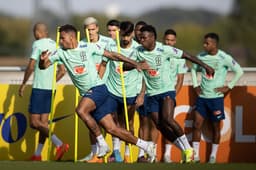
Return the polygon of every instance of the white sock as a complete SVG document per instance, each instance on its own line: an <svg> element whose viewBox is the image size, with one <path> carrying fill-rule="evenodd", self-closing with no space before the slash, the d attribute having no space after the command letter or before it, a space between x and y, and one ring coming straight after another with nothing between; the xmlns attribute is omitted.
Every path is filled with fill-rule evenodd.
<svg viewBox="0 0 256 170"><path fill-rule="evenodd" d="M40 156L44 145L45 144L39 143L36 150L34 154L36 156Z"/></svg>
<svg viewBox="0 0 256 170"><path fill-rule="evenodd" d="M129 145L125 145L125 154L126 156L130 155L130 152Z"/></svg>
<svg viewBox="0 0 256 170"><path fill-rule="evenodd" d="M193 147L194 151L194 157L198 157L199 159L200 155L199 157L200 153L199 155L200 142L192 142Z"/></svg>
<svg viewBox="0 0 256 170"><path fill-rule="evenodd" d="M145 151L147 149L148 143L148 142L143 140L139 138L138 139L138 140L136 144L136 146L137 146Z"/></svg>
<svg viewBox="0 0 256 170"><path fill-rule="evenodd" d="M54 133L51 137L52 142L56 145L54 146L58 146L57 147L62 145L63 143Z"/></svg>
<svg viewBox="0 0 256 170"><path fill-rule="evenodd" d="M212 144L212 150L210 156L211 157L215 157L216 159L216 155L218 150L219 144Z"/></svg>
<svg viewBox="0 0 256 170"><path fill-rule="evenodd" d="M172 145L170 144L165 144L165 151L164 155L171 155L170 151L171 153L171 149Z"/></svg>
<svg viewBox="0 0 256 170"><path fill-rule="evenodd" d="M179 139L177 138L174 142L173 141L174 145L182 151L186 150L185 149L183 145Z"/></svg>
<svg viewBox="0 0 256 170"><path fill-rule="evenodd" d="M145 155L145 151L144 150L140 148L139 151L138 158L144 156Z"/></svg>
<svg viewBox="0 0 256 170"><path fill-rule="evenodd" d="M91 151L93 154L93 155L97 154L98 150L98 147L97 142L96 144L92 144L91 147Z"/></svg>
<svg viewBox="0 0 256 170"><path fill-rule="evenodd" d="M113 150L117 150L120 151L120 139L116 137L112 137L113 149Z"/></svg>
<svg viewBox="0 0 256 170"><path fill-rule="evenodd" d="M185 149L186 150L191 148L191 147L188 141L186 136L185 135L184 133L182 136L178 137L178 138L181 142L183 145Z"/></svg>
<svg viewBox="0 0 256 170"><path fill-rule="evenodd" d="M105 145L106 147L107 144L103 136L101 135L100 135L96 137L97 141L100 146L104 146Z"/></svg>

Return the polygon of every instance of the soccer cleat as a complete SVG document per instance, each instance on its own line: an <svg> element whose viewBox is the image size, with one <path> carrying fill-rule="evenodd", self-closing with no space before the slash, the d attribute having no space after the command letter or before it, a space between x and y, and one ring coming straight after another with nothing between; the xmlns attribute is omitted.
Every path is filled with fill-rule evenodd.
<svg viewBox="0 0 256 170"><path fill-rule="evenodd" d="M184 151L185 157L185 163L191 163L194 159L194 152L193 148L189 148L191 149L187 149Z"/></svg>
<svg viewBox="0 0 256 170"><path fill-rule="evenodd" d="M130 159L130 155L124 155L124 163L131 163Z"/></svg>
<svg viewBox="0 0 256 170"><path fill-rule="evenodd" d="M116 162L120 163L123 162L123 160L119 151L118 150L114 150L115 163Z"/></svg>
<svg viewBox="0 0 256 170"><path fill-rule="evenodd" d="M216 157L212 156L211 156L208 163L213 164L217 163L216 162Z"/></svg>
<svg viewBox="0 0 256 170"><path fill-rule="evenodd" d="M148 160L144 157L146 156L140 156L142 157L138 157L137 162L138 163L148 163Z"/></svg>
<svg viewBox="0 0 256 170"><path fill-rule="evenodd" d="M165 154L164 157L164 162L167 163L172 163L172 159L171 161L170 156L169 154Z"/></svg>
<svg viewBox="0 0 256 170"><path fill-rule="evenodd" d="M66 153L69 149L69 145L67 144L63 144L60 146L56 147L56 153L55 160L57 161L61 160L62 156L63 158L64 153Z"/></svg>
<svg viewBox="0 0 256 170"><path fill-rule="evenodd" d="M83 158L77 161L81 162L84 162L92 159L94 155L93 152L91 152Z"/></svg>
<svg viewBox="0 0 256 170"><path fill-rule="evenodd" d="M42 161L42 159L41 155L37 156L38 155L33 155L30 159L30 161Z"/></svg>
<svg viewBox="0 0 256 170"><path fill-rule="evenodd" d="M115 158L113 152L108 158L108 161L106 162L111 163L115 162Z"/></svg>
<svg viewBox="0 0 256 170"><path fill-rule="evenodd" d="M150 142L148 142L148 146L147 147L146 152L148 155L148 160L150 163L154 163L152 162L156 161L156 148L154 143Z"/></svg>
<svg viewBox="0 0 256 170"><path fill-rule="evenodd" d="M122 158L120 154L119 150L114 150L113 152L108 159L109 164L110 163L115 162L119 163L123 162Z"/></svg>
<svg viewBox="0 0 256 170"><path fill-rule="evenodd" d="M184 151L182 151L181 154L181 158L180 163L186 163L186 162L185 159L186 161L186 156Z"/></svg>
<svg viewBox="0 0 256 170"><path fill-rule="evenodd" d="M98 157L97 155L93 155L92 159L86 161L84 162L91 163L103 163L104 162L103 157Z"/></svg>
<svg viewBox="0 0 256 170"><path fill-rule="evenodd" d="M105 146L101 145L103 146L99 145L99 148L97 156L99 157L103 157L108 153L110 152L110 147L109 149L108 145L103 145Z"/></svg>

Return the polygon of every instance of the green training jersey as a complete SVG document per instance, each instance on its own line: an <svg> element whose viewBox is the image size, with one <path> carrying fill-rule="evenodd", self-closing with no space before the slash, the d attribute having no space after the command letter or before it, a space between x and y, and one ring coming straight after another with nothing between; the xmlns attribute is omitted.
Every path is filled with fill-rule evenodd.
<svg viewBox="0 0 256 170"><path fill-rule="evenodd" d="M181 59L171 58L170 59L167 63L170 69L169 72L170 81L169 82L169 88L170 86L169 90L171 91L175 91L175 87L177 80L177 75L180 74L184 74L186 73L188 69L186 64L186 60L185 59Z"/></svg>
<svg viewBox="0 0 256 170"><path fill-rule="evenodd" d="M200 86L201 88L201 92L200 97L207 98L213 98L222 97L225 95L222 93L216 92L214 88L223 87L225 82L228 70L229 69L231 69L234 73L235 71L235 75L231 81L228 85L229 89L233 88L236 83L239 79L243 73L243 71L239 64L229 55L223 51L219 49L216 55L209 55L208 53L204 52L200 53L197 57L203 62L212 67L215 71L214 76L211 78L206 74L206 70L196 64L193 64L191 71L192 76L193 86L196 87L198 86L197 77L197 70L201 70L201 82Z"/></svg>
<svg viewBox="0 0 256 170"><path fill-rule="evenodd" d="M113 41L111 38L101 35L99 35L99 40L96 42L91 43L94 44L95 44L99 46L104 49L106 49L107 45ZM98 70L103 57L102 55L94 54L93 54L92 58L95 63L96 69ZM88 44L88 42L86 38L82 39L79 43L79 47L80 45L81 47L87 44ZM102 79L103 79L105 82L108 76L108 67L107 65L106 70Z"/></svg>
<svg viewBox="0 0 256 170"><path fill-rule="evenodd" d="M172 58L181 58L183 53L183 51L174 47L168 46L163 44L159 42L156 42L156 45L154 50L150 51L145 50L141 45L137 49L136 55L138 60L141 61L146 60L149 65L151 69L149 70L144 70L143 72L146 85L146 91L149 96L155 95L170 91L170 86L169 88L170 82L169 72L170 70L169 65L166 63L170 62L171 57Z"/></svg>
<svg viewBox="0 0 256 170"><path fill-rule="evenodd" d="M81 96L82 96L91 88L100 85L104 84L104 83L100 78L97 71L95 66L95 62L93 61L92 56L97 54L102 56L104 52L104 49L99 46L95 44L91 43L92 44L88 44L81 46L83 47L79 46L78 47L74 49L62 50L64 49L59 49L52 54L49 59L50 59L51 63L53 63L56 61L60 61L64 64L71 79L74 84L78 89Z"/></svg>
<svg viewBox="0 0 256 170"><path fill-rule="evenodd" d="M32 87L34 88L51 90L52 89L52 85L54 73L54 69L53 65L44 70L41 70L39 67L40 56L43 51L49 50L49 52L52 52L56 50L56 42L49 38L42 38L44 39L37 40L33 42L32 49L32 53L30 57L31 59L36 60L34 71L33 83Z"/></svg>
<svg viewBox="0 0 256 170"><path fill-rule="evenodd" d="M109 73L108 78L106 82L106 84L110 92L116 96L120 97L124 96L122 94L122 84L120 74L120 62L111 60L103 56L103 60L107 62L109 65ZM132 70L123 72L125 85L126 95L126 97L135 97L138 93L138 83L140 83L141 83L141 79L140 82L139 81L139 73L136 69L132 69ZM136 60L136 56L134 55L137 47L138 47L138 43L137 42L133 40L131 46L128 48L120 48L120 53L125 56L131 59ZM116 43L112 43L108 46L107 50L114 52L118 52Z"/></svg>

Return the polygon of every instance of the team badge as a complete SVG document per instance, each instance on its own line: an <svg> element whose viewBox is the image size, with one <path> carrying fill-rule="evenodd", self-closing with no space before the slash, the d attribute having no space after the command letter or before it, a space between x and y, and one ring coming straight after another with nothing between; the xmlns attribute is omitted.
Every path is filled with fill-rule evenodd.
<svg viewBox="0 0 256 170"><path fill-rule="evenodd" d="M86 61L87 59L86 53L83 51L81 53L80 51L80 56L82 61Z"/></svg>

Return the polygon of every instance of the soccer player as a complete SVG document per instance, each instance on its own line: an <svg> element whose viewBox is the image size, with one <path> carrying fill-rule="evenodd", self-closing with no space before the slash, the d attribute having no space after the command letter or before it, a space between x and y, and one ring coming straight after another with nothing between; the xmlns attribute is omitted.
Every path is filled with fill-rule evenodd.
<svg viewBox="0 0 256 170"><path fill-rule="evenodd" d="M137 111L139 114L139 137L145 140L148 140L149 138L149 134L150 128L149 121L148 117L149 115L147 111L147 104L146 106L147 100L147 96L145 93L144 97L144 101L143 105L138 107L137 110ZM141 28L146 25L147 25L147 23L143 21L139 21L135 24L135 28L134 31L135 35L134 40L139 43L140 43L140 33L141 35L140 28ZM145 158L145 153L143 149L139 149L138 157L137 158L137 162L143 163L147 163L148 161L146 157ZM144 84L146 84L145 83L142 77L142 79ZM156 133L158 133L157 130ZM154 132L150 133L153 134L153 133ZM145 88L144 86L142 87Z"/></svg>
<svg viewBox="0 0 256 170"><path fill-rule="evenodd" d="M98 157L104 157L110 150L102 134L97 122L110 134L116 136L125 141L134 144L143 149L151 156L151 162L155 161L154 144L151 143L138 138L133 135L128 131L122 128L117 127L112 118L110 108L111 104L108 90L102 79L99 76L91 56L94 54L103 55L114 60L118 60L129 63L138 69L146 69L149 67L145 64L140 64L120 54L107 51L100 47L92 43L83 46L79 46L76 38L77 34L77 31L75 27L71 25L65 25L60 28L60 43L62 47L53 53L52 54L45 52L41 55L40 64L40 68L44 69L46 68L56 61L60 61L64 63L71 79L74 84L78 89L82 97L76 109L78 115L96 138L99 146Z"/></svg>
<svg viewBox="0 0 256 170"><path fill-rule="evenodd" d="M135 34L135 38L134 36L135 42L136 40L139 44L140 42L140 34L141 34L140 30L143 26L147 25L146 22L142 21L138 21L135 25L135 32L134 30Z"/></svg>
<svg viewBox="0 0 256 170"><path fill-rule="evenodd" d="M26 85L26 83L33 72L34 72L32 91L30 98L29 113L30 127L39 131L39 143L36 150L34 154L30 159L34 161L41 161L42 159L41 154L45 141L49 134L48 121L49 114L51 109L52 89L53 78L54 72L53 66L52 66L45 70L40 70L38 65L40 58L41 52L47 50L52 51L56 50L56 43L52 39L48 38L48 31L47 26L43 23L36 23L33 28L34 37L37 40L33 42L32 49L32 53L24 75L23 81L19 89L19 96L23 97L23 95ZM63 143L54 133L51 137L52 142L56 145L56 153L55 160L60 160L64 153L69 150L69 145ZM63 64L58 64L58 70L56 79L57 81L62 78L65 73L65 69Z"/></svg>
<svg viewBox="0 0 256 170"><path fill-rule="evenodd" d="M143 70L144 77L146 85L146 90L148 97L147 102L148 110L158 130L162 133L164 137L171 141L172 141L174 133L179 138L185 149L186 158L184 162L191 162L193 159L193 150L190 146L185 135L179 136L183 131L178 133L173 131L174 128L177 128L177 123L173 122L171 116L173 114L175 103L175 95L172 91L170 83L171 82L169 74L169 66L167 61L172 57L177 58L181 58L189 60L202 66L209 74L213 74L214 70L210 67L199 60L195 57L188 54L183 51L176 48L164 45L162 43L156 42L157 35L154 27L150 25L146 25L139 30L141 31L140 42L142 46L138 47L136 54L138 61L146 61L149 65L151 69L147 70Z"/></svg>
<svg viewBox="0 0 256 170"><path fill-rule="evenodd" d="M218 34L214 33L207 33L204 37L203 48L204 46L204 51L197 55L197 58L201 60L207 64L215 69L214 75L207 74L206 70L197 65L193 65L191 72L192 74L193 86L198 96L196 103L195 114L194 118L192 143L195 153L194 158L196 162L200 162L200 156L199 152L202 126L205 119L209 119L213 126L213 131L212 148L210 156L209 163L215 163L220 140L221 121L225 119L224 108L224 96L234 87L236 83L242 75L243 71L239 64L232 58L232 56L219 49L218 45L219 43L219 38ZM235 74L231 81L226 85L224 84L226 79L227 73L229 69L235 73ZM196 73L197 69L201 69L201 82L199 86L197 79L197 75Z"/></svg>
<svg viewBox="0 0 256 170"><path fill-rule="evenodd" d="M107 25L107 30L109 37L113 39L114 41L116 38L116 31L119 31L120 27L120 22L118 20L112 19L114 20L110 20L108 21L106 27Z"/></svg>
<svg viewBox="0 0 256 170"><path fill-rule="evenodd" d="M107 44L111 42L113 40L112 39L103 35L99 34L99 27L97 19L93 17L86 17L84 21L84 30L88 29L89 35L89 37L86 37L79 42L79 45L82 46L86 46L89 38L90 43L92 43L99 46L104 49L106 48ZM91 132L89 133L91 145L91 152L83 158L78 161L80 161L84 162L84 161L93 163L98 161L97 153L98 149L95 136L93 136ZM103 56L96 53L91 56L93 60L95 63L96 69L98 70ZM105 82L108 76L108 66L107 68L104 75L103 79Z"/></svg>
<svg viewBox="0 0 256 170"><path fill-rule="evenodd" d="M119 112L113 117L120 117L121 121L119 122L122 127L125 127L125 124L123 110L124 103L123 102L122 86L122 82L120 78L120 62L116 61L110 60L104 56L100 69L99 73L101 77L104 71L107 64L109 64L109 74L107 79L106 84L110 92L111 100L112 98L111 105L113 109L113 112ZM123 72L124 76L127 106L128 110L129 125L131 133L134 133L133 122L136 105L142 105L144 96L144 91L142 95L138 95L141 89L142 85L142 79L139 72L135 69ZM133 55L136 50L138 46L137 42L133 40L134 32L134 24L129 21L124 21L120 23L120 53L128 58L133 59ZM113 137L113 146L114 150L112 155L109 160L109 162L122 162L120 154L120 141L117 137ZM129 163L130 154L128 144L126 144L125 149L124 162ZM109 45L108 50L111 51L118 52L118 48L116 43L114 43ZM137 86L140 85L140 87Z"/></svg>
<svg viewBox="0 0 256 170"><path fill-rule="evenodd" d="M79 45L86 45L90 40L90 43L93 43L99 46L104 49L106 48L107 44L109 44L112 40L113 42L112 38L107 37L103 35L99 34L99 27L97 19L96 19L93 17L87 17L84 21L84 30L86 30L87 29L89 33L89 37L87 37L83 39L79 42ZM99 66L102 60L102 56L95 54L93 55L93 59L95 63L97 70L99 69ZM104 81L107 77L108 73L106 72L103 79ZM90 39L88 42L88 38Z"/></svg>
<svg viewBox="0 0 256 170"><path fill-rule="evenodd" d="M173 46L174 47L177 41L177 35L175 30L171 29L167 29L164 34L164 36L163 40L165 45Z"/></svg>
<svg viewBox="0 0 256 170"><path fill-rule="evenodd" d="M186 60L182 59L171 58L169 62L170 71L171 87L172 93L176 93L175 96L178 94L182 87L183 83L184 75L187 71ZM170 115L170 118L176 126L174 126L173 131L177 131L175 132L180 135L176 137L173 134L173 140L171 141L164 139L165 146L164 161L168 163L172 162L171 159L171 142L175 144L181 151L185 151L181 141L179 137L184 135L184 133L179 125L175 120L173 116L175 115ZM172 29L167 29L164 34L164 38L163 40L165 45L168 45L174 47L176 43L176 32ZM184 159L184 156L182 156L182 159ZM171 112L172 114L175 112ZM176 103L174 106L175 107ZM170 108L173 109L175 108Z"/></svg>

